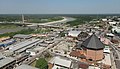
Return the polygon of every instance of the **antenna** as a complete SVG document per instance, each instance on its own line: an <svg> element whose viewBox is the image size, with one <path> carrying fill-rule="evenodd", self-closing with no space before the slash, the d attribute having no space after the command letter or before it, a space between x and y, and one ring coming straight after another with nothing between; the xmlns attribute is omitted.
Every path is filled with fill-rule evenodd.
<svg viewBox="0 0 120 69"><path fill-rule="evenodd" d="M24 15L22 13L22 23L24 23Z"/></svg>

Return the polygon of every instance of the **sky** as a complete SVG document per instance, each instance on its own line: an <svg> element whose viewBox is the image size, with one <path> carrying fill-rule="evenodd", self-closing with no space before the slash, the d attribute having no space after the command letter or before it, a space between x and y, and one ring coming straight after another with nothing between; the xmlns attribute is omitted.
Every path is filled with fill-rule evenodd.
<svg viewBox="0 0 120 69"><path fill-rule="evenodd" d="M0 0L0 14L120 14L120 0Z"/></svg>

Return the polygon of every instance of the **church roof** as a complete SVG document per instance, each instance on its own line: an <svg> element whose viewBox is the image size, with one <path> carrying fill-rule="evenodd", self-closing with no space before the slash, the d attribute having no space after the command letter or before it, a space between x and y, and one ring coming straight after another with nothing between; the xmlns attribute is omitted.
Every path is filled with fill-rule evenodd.
<svg viewBox="0 0 120 69"><path fill-rule="evenodd" d="M94 33L92 34L94 35L92 35L81 44L83 47L90 49L95 49L95 50L99 49L103 49L104 47L104 45Z"/></svg>

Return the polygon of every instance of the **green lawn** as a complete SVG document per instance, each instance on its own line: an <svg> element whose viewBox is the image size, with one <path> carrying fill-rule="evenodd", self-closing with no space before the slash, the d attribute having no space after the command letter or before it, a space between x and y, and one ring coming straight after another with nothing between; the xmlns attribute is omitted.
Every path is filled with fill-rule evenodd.
<svg viewBox="0 0 120 69"><path fill-rule="evenodd" d="M48 69L48 65L47 61L43 58L39 58L36 62L35 68L36 67L42 69Z"/></svg>
<svg viewBox="0 0 120 69"><path fill-rule="evenodd" d="M0 29L13 29L19 27L17 25L11 24L0 24Z"/></svg>
<svg viewBox="0 0 120 69"><path fill-rule="evenodd" d="M33 23L43 23L55 21L62 20L64 18L60 17L54 17L52 18L45 18L48 20L44 21L43 21L40 19L39 18L29 19L28 22Z"/></svg>
<svg viewBox="0 0 120 69"><path fill-rule="evenodd" d="M44 33L52 31L49 29L37 29L39 30L31 29L23 29L23 30L15 32L6 33L2 34L0 34L0 37L10 36L11 37L17 34L31 34Z"/></svg>

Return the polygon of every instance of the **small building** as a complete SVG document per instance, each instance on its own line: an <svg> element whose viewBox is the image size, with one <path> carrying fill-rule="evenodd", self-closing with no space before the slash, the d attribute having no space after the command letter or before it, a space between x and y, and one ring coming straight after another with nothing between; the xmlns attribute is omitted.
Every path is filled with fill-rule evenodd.
<svg viewBox="0 0 120 69"><path fill-rule="evenodd" d="M101 69L101 68L93 66L89 66L89 68L87 69Z"/></svg>
<svg viewBox="0 0 120 69"><path fill-rule="evenodd" d="M68 34L69 37L74 37L75 38L79 37L79 36L81 32L82 31L69 31Z"/></svg>
<svg viewBox="0 0 120 69"><path fill-rule="evenodd" d="M120 27L114 26L113 25L112 31L113 33L117 33L120 34Z"/></svg>
<svg viewBox="0 0 120 69"><path fill-rule="evenodd" d="M0 42L6 41L7 40L11 38L9 37L2 37L1 39L0 37Z"/></svg>
<svg viewBox="0 0 120 69"><path fill-rule="evenodd" d="M105 34L109 37L114 37L115 35L111 33L110 33Z"/></svg>
<svg viewBox="0 0 120 69"><path fill-rule="evenodd" d="M29 65L23 64L19 66L14 69L38 69L40 68L36 68Z"/></svg>
<svg viewBox="0 0 120 69"><path fill-rule="evenodd" d="M32 37L31 35L19 34L17 34L13 36L13 38L20 39L28 39Z"/></svg>
<svg viewBox="0 0 120 69"><path fill-rule="evenodd" d="M35 56L36 55L36 51L32 50L25 50L27 51L25 52L30 54L30 56Z"/></svg>
<svg viewBox="0 0 120 69"><path fill-rule="evenodd" d="M116 25L118 23L116 22L109 22L110 25Z"/></svg>
<svg viewBox="0 0 120 69"><path fill-rule="evenodd" d="M71 65L72 61L70 60L63 59L59 57L55 57L49 61L49 66L51 66L53 67L49 69L56 69L56 67L61 68L70 69L71 67Z"/></svg>
<svg viewBox="0 0 120 69"><path fill-rule="evenodd" d="M103 59L104 55L103 54L104 45L95 34L94 32L92 35L81 44L81 48L82 47L84 52L86 55L86 59L93 60L99 60Z"/></svg>
<svg viewBox="0 0 120 69"><path fill-rule="evenodd" d="M102 21L107 22L109 20L107 19L102 19Z"/></svg>
<svg viewBox="0 0 120 69"><path fill-rule="evenodd" d="M11 40L7 40L0 43L0 47L3 46L1 47L5 47L12 44L16 42L14 39L9 39Z"/></svg>

